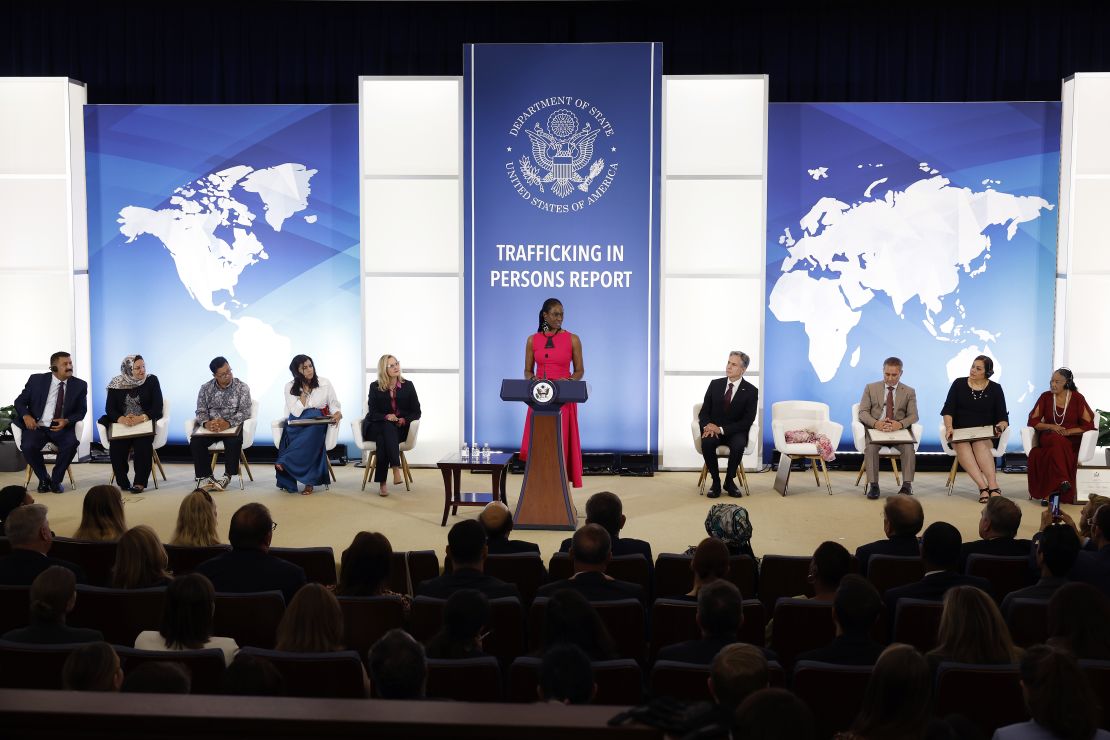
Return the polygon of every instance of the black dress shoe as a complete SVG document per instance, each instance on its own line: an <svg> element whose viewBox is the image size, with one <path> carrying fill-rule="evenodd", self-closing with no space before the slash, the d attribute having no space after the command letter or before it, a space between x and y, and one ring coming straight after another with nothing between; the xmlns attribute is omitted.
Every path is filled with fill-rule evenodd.
<svg viewBox="0 0 1110 740"><path fill-rule="evenodd" d="M40 481L37 488L37 492L42 493L48 492L51 490L50 483L44 481Z"/></svg>
<svg viewBox="0 0 1110 740"><path fill-rule="evenodd" d="M724 487L725 492L727 492L730 497L738 498L742 496L741 492L737 485L730 480Z"/></svg>
<svg viewBox="0 0 1110 740"><path fill-rule="evenodd" d="M64 485L60 483L56 483L50 482L50 490L54 493L64 493Z"/></svg>
<svg viewBox="0 0 1110 740"><path fill-rule="evenodd" d="M875 500L880 498L880 491L879 487L877 483L868 484L866 495L868 499Z"/></svg>
<svg viewBox="0 0 1110 740"><path fill-rule="evenodd" d="M707 498L719 498L721 494L721 489L719 485L712 485L707 494Z"/></svg>
<svg viewBox="0 0 1110 740"><path fill-rule="evenodd" d="M898 492L899 494L906 495L913 495L911 483L905 482L907 483L903 483Z"/></svg>

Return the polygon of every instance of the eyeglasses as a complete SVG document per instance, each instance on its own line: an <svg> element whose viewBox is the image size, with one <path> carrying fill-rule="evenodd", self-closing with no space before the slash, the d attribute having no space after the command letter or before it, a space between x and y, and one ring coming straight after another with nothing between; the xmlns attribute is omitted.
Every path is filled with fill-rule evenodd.
<svg viewBox="0 0 1110 740"><path fill-rule="evenodd" d="M272 522L272 531L276 531L277 527L278 527L278 523L275 521L276 522Z"/></svg>
<svg viewBox="0 0 1110 740"><path fill-rule="evenodd" d="M394 369L399 368L399 363L392 363L387 365L387 369Z"/></svg>

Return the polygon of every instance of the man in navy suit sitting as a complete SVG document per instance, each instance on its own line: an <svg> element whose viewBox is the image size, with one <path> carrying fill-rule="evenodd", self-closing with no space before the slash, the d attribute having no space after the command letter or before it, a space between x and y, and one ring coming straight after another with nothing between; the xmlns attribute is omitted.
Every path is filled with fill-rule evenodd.
<svg viewBox="0 0 1110 740"><path fill-rule="evenodd" d="M758 389L742 378L750 362L748 355L739 351L734 351L729 354L726 366L726 377L715 379L708 386L699 415L699 426L701 430L703 458L712 482L707 497L718 498L722 491L716 450L718 446L727 446L729 450L724 490L732 497L738 497L742 495L734 480L747 443L750 430L756 416L758 401Z"/></svg>
<svg viewBox="0 0 1110 740"><path fill-rule="evenodd" d="M14 402L16 413L14 423L22 429L21 452L39 480L37 491L60 493L64 490L62 482L69 466L79 447L73 426L85 417L87 410L87 383L73 376L72 360L70 353L59 351L50 357L50 373L31 374L23 390ZM53 443L57 450L55 465L51 475L47 471L41 449L48 443Z"/></svg>

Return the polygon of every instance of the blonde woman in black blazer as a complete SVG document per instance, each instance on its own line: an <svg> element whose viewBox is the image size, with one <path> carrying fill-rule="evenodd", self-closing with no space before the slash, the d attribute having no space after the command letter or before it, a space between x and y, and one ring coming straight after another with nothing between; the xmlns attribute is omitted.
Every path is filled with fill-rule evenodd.
<svg viewBox="0 0 1110 740"><path fill-rule="evenodd" d="M388 467L393 470L393 481L395 485L402 483L399 445L407 439L411 423L420 418L421 412L419 401L413 383L403 378L399 362L394 356L386 354L378 360L378 380L370 386L367 403L368 412L363 421L363 439L376 442L377 462L374 479L379 485L379 495L387 496L386 472Z"/></svg>

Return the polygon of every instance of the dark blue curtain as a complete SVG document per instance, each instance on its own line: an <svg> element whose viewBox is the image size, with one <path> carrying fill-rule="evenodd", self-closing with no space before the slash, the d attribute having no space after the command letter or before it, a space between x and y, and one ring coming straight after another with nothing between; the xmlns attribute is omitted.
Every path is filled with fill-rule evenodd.
<svg viewBox="0 0 1110 740"><path fill-rule="evenodd" d="M1075 72L1110 69L1110 3L1045 0L1038 2L915 2L891 0L882 3L702 2L256 2L166 1L124 2L27 0L5 3L0 10L0 75L68 76L88 82L91 103L307 103L356 102L358 75L461 75L464 42L662 41L665 74L770 74L772 101L942 101L1059 99L1060 79Z"/></svg>

